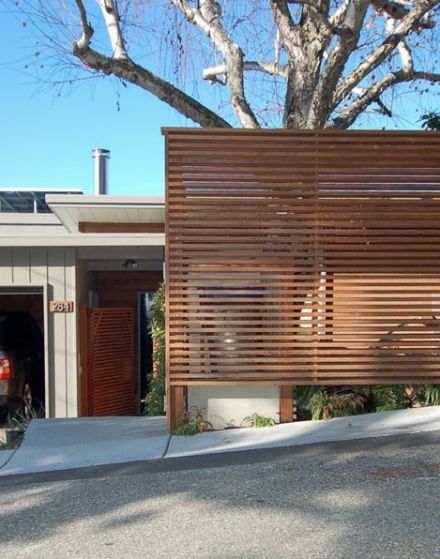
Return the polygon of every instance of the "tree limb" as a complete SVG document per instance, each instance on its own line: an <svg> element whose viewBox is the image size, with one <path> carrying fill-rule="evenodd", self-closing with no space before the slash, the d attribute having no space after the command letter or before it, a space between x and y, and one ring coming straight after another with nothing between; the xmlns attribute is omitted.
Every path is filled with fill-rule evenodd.
<svg viewBox="0 0 440 559"><path fill-rule="evenodd" d="M316 127L322 125L328 115L328 109L331 105L334 90L346 64L350 56L357 46L365 17L369 6L370 0L353 0L346 9L344 18L340 24L337 41L328 56L324 67L321 72L317 86L314 93L310 117L309 118L310 125Z"/></svg>
<svg viewBox="0 0 440 559"><path fill-rule="evenodd" d="M333 13L333 15L329 18L329 22L331 26L335 29L339 27L344 19L347 11L352 2L352 0L344 0L337 10Z"/></svg>
<svg viewBox="0 0 440 559"><path fill-rule="evenodd" d="M269 75L282 77L286 79L287 75L287 70L286 65L281 65L275 62L244 61L243 68L246 71L257 71L269 74ZM204 69L203 74L203 79L210 81L218 81L218 76L227 72L225 63Z"/></svg>
<svg viewBox="0 0 440 559"><path fill-rule="evenodd" d="M223 128L232 126L215 113L173 85L135 63L130 59L108 57L92 49L88 46L82 47L79 41L73 44L73 54L81 60L87 67L101 72L105 74L111 74L128 82L136 85L151 93L175 109L183 115L204 127L216 127Z"/></svg>
<svg viewBox="0 0 440 559"><path fill-rule="evenodd" d="M420 71L414 71L410 72L402 70L396 72L392 72L388 74L371 86L365 89L363 93L354 101L340 112L338 116L328 122L325 126L327 128L340 128L345 129L352 125L357 118L371 103L380 101L380 97L384 91L397 84L407 82L418 80L423 80L433 82L440 82L440 74Z"/></svg>
<svg viewBox="0 0 440 559"><path fill-rule="evenodd" d="M295 56L299 41L298 28L294 23L287 5L286 0L269 0L270 7L271 7L274 19L281 36L283 39L284 45L290 57Z"/></svg>
<svg viewBox="0 0 440 559"><path fill-rule="evenodd" d="M309 127L308 119L322 59L326 46L331 39L332 31L327 18L329 6L328 2L318 1L311 3L305 3L299 23L295 24L290 13L286 0L269 0L275 22L280 32L288 58L287 73L287 87L284 106L283 122L285 127Z"/></svg>
<svg viewBox="0 0 440 559"><path fill-rule="evenodd" d="M119 22L119 16L116 3L114 0L95 0L100 8L104 18L106 26L113 52L113 57L117 59L123 59L128 58Z"/></svg>
<svg viewBox="0 0 440 559"><path fill-rule="evenodd" d="M344 97L364 78L384 61L396 47L402 39L403 39L416 28L420 21L431 8L438 4L438 0L420 0L411 11L408 15L406 15L396 27L393 33L386 38L379 47L367 56L362 63L345 78L341 82L335 92L333 99L333 108L339 104Z"/></svg>
<svg viewBox="0 0 440 559"><path fill-rule="evenodd" d="M414 68L413 58L412 53L409 47L404 40L401 40L396 47L399 53L401 59L402 65L402 69L407 72L412 72ZM389 34L391 34L395 31L396 21L388 16L386 23L386 28Z"/></svg>
<svg viewBox="0 0 440 559"><path fill-rule="evenodd" d="M410 13L410 8L406 6L403 2L392 0L371 0L371 3L376 11L379 13L385 13L391 18L395 20L400 20ZM420 26L425 29L432 29L435 25L435 23L429 15L421 19Z"/></svg>
<svg viewBox="0 0 440 559"><path fill-rule="evenodd" d="M224 57L226 69L226 83L230 92L231 104L238 119L242 126L246 128L259 128L260 126L246 98L244 87L244 79L243 72L244 68L243 53L238 45L232 41L230 37L226 34L220 22L221 15L217 3L212 0L199 0L200 9L196 9L191 7L186 0L170 0L183 14L188 21L198 26L220 51Z"/></svg>
<svg viewBox="0 0 440 559"><path fill-rule="evenodd" d="M82 0L76 0L76 4L80 15L80 19L82 30L82 35L80 39L74 43L74 46L80 50L87 47L89 45L94 32L94 31L87 18L87 14Z"/></svg>

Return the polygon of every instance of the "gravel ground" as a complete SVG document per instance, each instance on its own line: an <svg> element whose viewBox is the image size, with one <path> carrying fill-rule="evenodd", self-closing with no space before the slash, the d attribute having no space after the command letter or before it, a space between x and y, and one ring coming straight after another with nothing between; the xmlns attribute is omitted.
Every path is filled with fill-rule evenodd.
<svg viewBox="0 0 440 559"><path fill-rule="evenodd" d="M264 558L312 559L326 557L333 559L379 558L383 559L428 558L440 557L440 483L440 446L437 438L434 442L412 446L379 444L376 449L347 448L332 453L301 456L293 449L274 459L267 452L267 459L255 463L222 467L50 482L0 487L0 545L2 559L41 558L55 557L64 559L197 558L205 559Z"/></svg>

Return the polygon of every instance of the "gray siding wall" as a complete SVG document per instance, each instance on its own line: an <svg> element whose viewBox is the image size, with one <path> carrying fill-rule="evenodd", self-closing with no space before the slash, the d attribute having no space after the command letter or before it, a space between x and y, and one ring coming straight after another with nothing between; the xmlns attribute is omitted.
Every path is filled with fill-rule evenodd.
<svg viewBox="0 0 440 559"><path fill-rule="evenodd" d="M67 300L76 301L76 272L75 268L76 256L74 248L38 248L13 248L0 248L0 288L5 287L26 287L39 286L45 288L48 300ZM77 313L76 304L73 313L49 313L47 309L47 300L45 303L46 382L46 409L48 417L74 417L78 415L77 347Z"/></svg>

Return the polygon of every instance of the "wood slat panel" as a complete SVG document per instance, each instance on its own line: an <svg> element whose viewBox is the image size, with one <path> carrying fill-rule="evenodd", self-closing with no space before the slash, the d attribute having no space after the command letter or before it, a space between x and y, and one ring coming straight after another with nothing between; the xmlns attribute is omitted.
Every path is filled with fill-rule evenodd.
<svg viewBox="0 0 440 559"><path fill-rule="evenodd" d="M356 384L408 382L440 382L440 134L419 132L191 130L166 129L167 165L166 233L167 241L167 339L168 383L170 387L210 384Z"/></svg>
<svg viewBox="0 0 440 559"><path fill-rule="evenodd" d="M135 328L136 312L131 308L96 308L88 311L88 351L89 355L88 370L88 414L94 416L117 415L138 415L138 402L137 398L138 386L135 353Z"/></svg>

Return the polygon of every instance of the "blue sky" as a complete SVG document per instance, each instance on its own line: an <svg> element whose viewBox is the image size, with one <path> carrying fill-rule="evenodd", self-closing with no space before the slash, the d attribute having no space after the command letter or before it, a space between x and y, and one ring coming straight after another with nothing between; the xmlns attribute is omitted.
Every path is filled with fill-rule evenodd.
<svg viewBox="0 0 440 559"><path fill-rule="evenodd" d="M160 130L161 126L185 126L189 122L152 96L134 87L120 88L119 112L117 108L118 99L113 81L101 79L79 84L71 91L57 97L54 89L43 85L25 72L24 66L32 55L35 40L22 29L19 19L9 14L0 11L0 34L2 45L0 59L0 102L1 112L0 187L46 188L81 188L87 193L92 193L93 171L91 153L93 146L111 149L109 172L109 193L114 194L164 194L164 143Z"/></svg>
<svg viewBox="0 0 440 559"><path fill-rule="evenodd" d="M109 194L164 194L164 144L160 129L164 126L189 126L194 125L148 93L132 86L120 87L117 95L114 82L108 79L90 80L79 83L58 97L54 88L45 85L26 73L25 64L34 59L35 40L17 16L0 9L0 34L2 46L0 50L0 94L1 112L0 187L35 188L82 188L87 194L92 192L92 166L91 151L95 146L111 149ZM410 92L401 98L402 117L386 124L390 128L419 128L418 100ZM358 123L358 127L382 127L374 118Z"/></svg>

